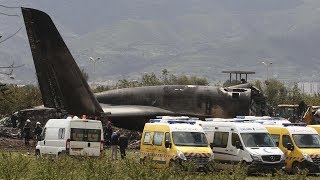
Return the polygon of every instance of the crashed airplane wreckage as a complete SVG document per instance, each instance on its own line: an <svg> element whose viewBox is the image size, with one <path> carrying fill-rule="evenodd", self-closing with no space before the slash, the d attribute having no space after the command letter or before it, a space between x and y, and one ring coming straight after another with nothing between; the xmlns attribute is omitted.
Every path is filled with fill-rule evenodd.
<svg viewBox="0 0 320 180"><path fill-rule="evenodd" d="M111 90L97 94L93 94L74 59L50 17L45 13L38 10L27 8L22 8L22 12L30 45L43 102L45 107L66 110L69 114L81 116L83 114L91 116L107 117L115 126L128 129L142 130L146 122L151 118L162 115L182 115L202 118L211 117L219 117L230 118L239 115L265 115L265 99L258 89L249 84L243 84L236 86L221 88L222 87L183 85L168 85L130 88Z"/></svg>

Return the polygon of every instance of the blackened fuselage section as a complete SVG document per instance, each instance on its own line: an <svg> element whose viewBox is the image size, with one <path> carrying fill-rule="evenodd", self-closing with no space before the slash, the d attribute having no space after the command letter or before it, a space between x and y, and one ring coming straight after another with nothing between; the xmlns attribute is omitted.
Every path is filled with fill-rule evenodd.
<svg viewBox="0 0 320 180"><path fill-rule="evenodd" d="M200 86L170 85L166 85L162 86L154 86L134 88L128 88L108 91L96 94L97 99L100 103L113 105L134 105L151 106L160 108L174 112L183 115L191 115L199 117L223 117L230 118L239 115L249 115L250 109L250 97L251 93L250 89L243 89L243 92L235 92L231 89L227 89L208 86Z"/></svg>

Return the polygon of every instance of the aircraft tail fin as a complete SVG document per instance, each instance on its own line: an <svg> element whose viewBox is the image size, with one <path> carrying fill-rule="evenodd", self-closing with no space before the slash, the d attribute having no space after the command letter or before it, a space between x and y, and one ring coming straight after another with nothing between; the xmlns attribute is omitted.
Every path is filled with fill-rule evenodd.
<svg viewBox="0 0 320 180"><path fill-rule="evenodd" d="M69 114L78 115L86 114L89 115L95 115L99 114L103 111L97 100L94 96L89 86L66 45L50 17L45 13L41 11L29 8L21 8L32 54L38 80L39 86L41 92L44 105L48 107L66 110Z"/></svg>

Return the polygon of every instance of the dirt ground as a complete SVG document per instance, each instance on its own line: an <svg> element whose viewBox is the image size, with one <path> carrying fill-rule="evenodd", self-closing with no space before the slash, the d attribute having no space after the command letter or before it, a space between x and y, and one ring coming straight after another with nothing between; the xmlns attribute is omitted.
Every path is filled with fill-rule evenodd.
<svg viewBox="0 0 320 180"><path fill-rule="evenodd" d="M0 151L15 151L26 150L34 148L34 141L30 141L30 145L29 147L25 146L24 141L25 140L21 139L20 131L18 128L6 127L0 126Z"/></svg>
<svg viewBox="0 0 320 180"><path fill-rule="evenodd" d="M28 142L31 144L28 146L26 146L23 139L16 139L0 137L0 151L33 151L35 148L35 142L33 141Z"/></svg>
<svg viewBox="0 0 320 180"><path fill-rule="evenodd" d="M0 151L26 151L33 152L35 149L36 143L34 140L30 140L29 144L31 145L27 146L26 146L22 137L21 139L21 131L17 128L8 127L0 126ZM121 130L122 133L126 133L127 134L129 138L129 142L128 149L136 150L139 149L140 143L140 135L138 132L123 130ZM118 128L114 128L115 130L119 130ZM109 147L104 147L107 148Z"/></svg>

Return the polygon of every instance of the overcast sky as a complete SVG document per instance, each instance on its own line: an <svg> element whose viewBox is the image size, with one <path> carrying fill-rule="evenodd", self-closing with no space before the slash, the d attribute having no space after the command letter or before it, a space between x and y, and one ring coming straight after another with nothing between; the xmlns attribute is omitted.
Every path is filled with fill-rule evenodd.
<svg viewBox="0 0 320 180"><path fill-rule="evenodd" d="M273 61L272 73L274 77L285 79L294 75L310 77L314 79L319 76L320 68L308 65L307 71L304 65L307 61L313 64L320 60L320 53L317 49L320 45L320 37L318 33L320 29L320 0L268 0L262 1L250 0L150 0L24 0L0 0L0 5L11 7L18 7L23 6L41 10L49 14L62 35L66 43L72 52L85 52L86 49L93 48L101 49L101 56L110 57L119 62L118 67L111 67L117 72L126 72L129 77L141 71L162 71L157 69L157 65L152 65L130 71L130 67L126 67L129 58L137 61L144 57L136 56L125 56L117 55L119 49L129 54L137 54L134 48L145 54L160 55L151 60L163 61L172 57L165 55L172 53L167 50L174 49L178 59L172 59L180 66L174 69L183 72L204 73L211 77L217 76L213 72L218 73L222 69L229 70L233 67L249 70L250 66L258 71L256 77L260 78L265 76L265 67L258 61ZM14 37L0 44L0 65L9 64L13 61L27 65L17 71L17 77L34 79L34 68L21 13L20 8L6 8L0 6L0 34L3 40L9 37L22 28ZM183 67L184 58L200 58L195 61L205 62L202 66L213 67L207 72L202 69L194 69L192 65ZM141 37L141 42L146 42L158 46L148 47L134 46L130 50L127 44L136 44ZM86 45L91 39L104 36L105 42L99 40L100 47L93 43ZM114 34L116 38L110 38L102 33ZM85 62L87 56L96 55L90 52L92 54L83 54ZM165 68L167 64L160 64L159 68ZM115 44L114 50L110 48L109 44ZM128 25L128 31L116 28L124 28ZM168 47L163 46L167 40ZM172 42L177 43L172 47ZM211 58L212 62L206 62ZM213 64L217 61L221 64Z"/></svg>

